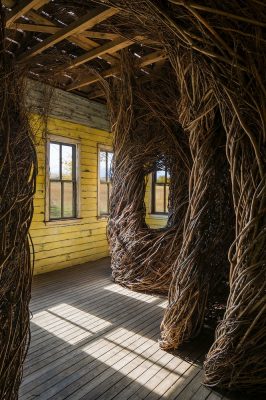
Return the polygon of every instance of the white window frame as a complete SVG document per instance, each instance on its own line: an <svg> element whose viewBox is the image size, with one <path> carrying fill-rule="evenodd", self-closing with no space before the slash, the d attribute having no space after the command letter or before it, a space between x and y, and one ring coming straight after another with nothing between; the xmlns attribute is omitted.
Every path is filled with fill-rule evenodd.
<svg viewBox="0 0 266 400"><path fill-rule="evenodd" d="M46 164L45 168L46 172L45 189L45 224L58 224L65 225L72 224L79 221L81 218L81 210L80 203L81 205L80 192L80 140L67 137L59 135L48 134L46 141ZM50 219L50 211L49 207L50 201L50 166L50 142L57 142L62 143L71 144L76 146L76 216L68 218L60 219Z"/></svg>
<svg viewBox="0 0 266 400"><path fill-rule="evenodd" d="M112 146L104 144L98 143L97 148L98 146L97 157L97 200L97 218L100 219L107 219L109 218L109 214L101 214L100 211L100 189L99 191L100 185L100 152L102 151L106 151L114 153Z"/></svg>

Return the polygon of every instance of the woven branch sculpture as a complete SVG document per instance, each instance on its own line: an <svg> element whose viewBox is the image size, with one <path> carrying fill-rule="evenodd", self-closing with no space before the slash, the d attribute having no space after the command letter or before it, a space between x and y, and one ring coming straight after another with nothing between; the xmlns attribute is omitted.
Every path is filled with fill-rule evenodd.
<svg viewBox="0 0 266 400"><path fill-rule="evenodd" d="M225 152L225 134L221 121L218 105L207 85L201 88L202 71L191 63L191 68L183 68L188 64L185 56L180 61L182 65L176 66L175 70L181 66L185 72L183 76L186 81L185 87L191 87L191 77L197 80L198 89L194 101L194 105L190 105L190 96L184 89L181 93L180 112L184 117L180 121L189 135L190 147L193 159L193 166L189 184L189 204L186 215L183 234L183 241L180 252L173 268L174 276L169 289L169 305L166 310L161 327L162 333L161 347L165 349L177 348L183 342L198 335L203 325L209 295L216 290L223 277L228 275L228 264L227 253L233 238L234 220L229 170Z"/></svg>
<svg viewBox="0 0 266 400"><path fill-rule="evenodd" d="M111 210L108 228L108 236L110 244L112 261L111 265L115 281L134 289L163 293L167 294L172 277L172 265L180 250L185 212L188 204L188 178L191 166L191 158L189 150L188 141L176 119L175 110L176 94L170 92L174 90L169 84L169 78L156 82L156 86L149 85L145 90L141 89L134 78L134 70L131 66L133 61L125 56L121 58L121 76L119 80L115 81L111 91L111 102L114 138L114 165L113 186L110 205ZM147 177L152 171L162 163L166 165L171 174L171 180L169 193L169 217L166 227L158 230L149 228L145 221L146 210L144 201ZM161 108L161 102L165 95L165 109Z"/></svg>
<svg viewBox="0 0 266 400"><path fill-rule="evenodd" d="M0 30L0 105L1 109L0 128L0 228L1 235L0 240L0 364L0 399L5 400L17 399L22 375L22 365L26 355L29 338L29 304L31 289L31 281L32 273L29 241L27 236L33 213L33 197L35 190L36 166L36 157L22 100L23 78L13 67L8 54L5 49L4 17L1 9Z"/></svg>
<svg viewBox="0 0 266 400"><path fill-rule="evenodd" d="M231 1L206 0L193 2L177 0L162 1L98 0L98 2L121 8L125 12L119 14L114 31L123 34L126 26L128 36L134 37L141 34L151 38L161 44L175 71L180 92L179 119L189 135L192 153L201 156L205 146L210 149L211 137L216 131L216 137L226 132L226 153L229 163L235 218L235 239L229 252L230 264L229 282L230 292L224 317L217 329L215 341L207 356L205 364L206 381L208 385L259 392L265 391L266 381L265 355L266 351L266 261L266 174L266 118L265 113L266 103L265 61L266 53L266 10L265 3L259 0ZM175 312L171 312L171 307L167 309L162 326L162 347L173 348L196 334L201 326L207 292L213 280L206 279L205 270L199 263L191 264L184 261L194 254L191 247L197 236L194 228L202 229L199 215L195 228L188 222L194 212L190 203L185 224L185 233L180 254L177 261L174 279L171 285L170 298L175 297ZM196 192L201 180L201 167L207 174L207 184L212 185L212 179L208 160L205 158L199 161L194 159L190 190L193 202L199 201L202 206L209 205L203 190L200 195ZM187 285L187 279L181 280L181 270L188 274L194 274L194 294L188 291L188 299L193 302L200 298L200 305L185 308L180 293ZM189 229L194 238L190 244L185 240ZM222 121L222 128L217 130L215 117ZM214 250L215 246L210 237L207 243ZM201 137L204 126L206 130L203 143ZM212 148L210 156L215 158L215 152ZM188 68L192 73L189 78L186 73ZM198 289L203 289L201 295L196 294ZM190 313L189 317L184 317L184 313ZM179 290L176 285L183 283ZM193 203L201 211L200 205ZM199 135L197 139L196 127Z"/></svg>

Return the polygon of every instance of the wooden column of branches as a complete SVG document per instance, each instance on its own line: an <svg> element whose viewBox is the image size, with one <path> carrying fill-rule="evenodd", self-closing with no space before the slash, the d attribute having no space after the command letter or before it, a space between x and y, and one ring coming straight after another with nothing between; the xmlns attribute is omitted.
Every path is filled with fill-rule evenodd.
<svg viewBox="0 0 266 400"><path fill-rule="evenodd" d="M226 153L230 166L231 182L235 216L235 240L229 252L230 264L229 282L230 292L224 318L217 329L215 342L207 356L205 367L207 384L258 392L265 390L266 378L265 360L266 280L266 266L265 262L266 236L265 224L266 218L266 127L266 79L265 75L266 53L266 8L264 2L256 0L246 0L244 5L237 0L204 0L191 2L180 0L159 1L151 0L137 1L123 0L97 0L124 10L124 21L121 16L113 31L123 33L125 25L129 27L128 35L142 34L162 44L176 72L181 94L187 93L188 103L181 109L180 120L187 121L194 158L193 174L190 181L196 188L190 192L193 196L187 215L193 217L194 208L199 210L194 228L186 218L185 225L196 241L197 234L194 229L203 229L199 225L199 214L204 213L197 202L197 183L200 187L202 168L207 174L207 182L212 183L207 158L195 161L195 155L203 156L204 143L201 128L205 126L205 135L215 128L214 108L218 108L223 127L219 132L227 134ZM186 305L180 301L176 317L167 309L163 324L163 346L175 347L184 340L196 334L201 324L205 299L209 284L204 268L199 269L197 260L192 264L184 264L185 258L195 254L187 241L188 247L182 246L176 273L170 295L178 297L186 285L186 274L192 274L196 283L194 295L190 290L188 298L193 302L198 298L197 290L204 288L199 308L190 303ZM191 68L191 63L202 69L201 81L192 72L190 81L186 79L186 71ZM198 105L205 105L203 110L195 110L195 99L201 94L206 97ZM193 133L196 123L200 123L199 138ZM183 262L184 281L180 280L179 269ZM169 326L174 334L165 336L165 328ZM186 58L186 63L181 62L185 51L192 56ZM206 200L202 191L203 197L198 197L203 207ZM209 237L207 245L216 248ZM178 292L175 282L183 285ZM216 153L209 147L211 157ZM186 312L191 314L189 318L184 317ZM210 139L205 136L207 146ZM210 254L207 263L211 263ZM187 107L192 109L191 115ZM229 219L228 224L234 223Z"/></svg>
<svg viewBox="0 0 266 400"><path fill-rule="evenodd" d="M163 80L158 79L156 83L147 85L145 89L135 80L132 58L124 55L121 59L121 72L119 80L115 80L111 92L112 97L110 102L112 113L114 140L114 165L113 186L111 198L111 209L108 230L112 261L111 265L115 281L134 289L163 293L167 293L172 276L172 265L179 252L182 241L182 234L185 213L188 201L188 177L191 166L191 160L187 138L184 134L176 119L176 100L175 85L171 86L172 77L165 76ZM171 172L171 178L169 200L169 217L166 227L161 229L150 229L145 222L146 210L144 200L148 174L164 165Z"/></svg>
<svg viewBox="0 0 266 400"><path fill-rule="evenodd" d="M182 57L173 57L172 63L178 77L182 74L184 83L178 82L181 90L178 108L181 122L184 129L188 134L193 163L189 184L189 201L185 221L181 249L173 268L174 276L169 289L169 304L166 310L161 327L162 332L161 348L170 349L176 348L185 341L197 336L203 325L209 294L216 290L223 277L228 275L228 264L227 253L233 238L234 218L231 197L229 168L225 152L226 135L222 123L219 108L213 92L210 88L209 82L204 79L204 66L189 62L192 58L191 54L185 52ZM191 101L195 89L193 104Z"/></svg>
<svg viewBox="0 0 266 400"><path fill-rule="evenodd" d="M5 400L12 400L18 398L18 390L22 375L22 366L26 353L29 340L29 304L31 289L31 281L32 273L29 240L27 236L33 213L33 197L35 190L36 166L36 159L34 147L30 135L30 131L23 103L23 79L19 72L14 69L9 55L5 50L4 16L1 8L0 31L0 116L0 252L0 384L0 399Z"/></svg>
<svg viewBox="0 0 266 400"><path fill-rule="evenodd" d="M234 93L225 88L224 97L227 104L223 105L223 116L227 134L227 154L230 165L233 198L236 215L236 232L235 239L229 251L230 269L229 281L230 285L230 292L224 317L217 329L215 341L208 354L205 363L206 383L212 386L216 385L232 389L247 389L253 392L265 392L266 382L265 356L266 352L266 330L265 326L266 314L266 177L265 173L266 163L266 142L265 129L261 125L263 118L261 106L266 102L259 82L253 82L253 90L248 93L245 89L240 93ZM256 92L257 100L253 99Z"/></svg>

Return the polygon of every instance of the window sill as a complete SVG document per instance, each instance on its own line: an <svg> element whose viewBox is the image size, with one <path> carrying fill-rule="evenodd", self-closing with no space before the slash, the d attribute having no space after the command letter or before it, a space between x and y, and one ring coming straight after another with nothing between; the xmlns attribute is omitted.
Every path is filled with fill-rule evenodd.
<svg viewBox="0 0 266 400"><path fill-rule="evenodd" d="M52 226L57 225L55 226L60 226L73 225L80 224L83 218L79 217L77 218L64 219L52 220L44 221L45 225Z"/></svg>
<svg viewBox="0 0 266 400"><path fill-rule="evenodd" d="M166 214L148 214L149 218L161 219L164 220L168 219L168 215Z"/></svg>
<svg viewBox="0 0 266 400"><path fill-rule="evenodd" d="M107 221L109 217L109 215L99 215L98 217L97 215L97 220L106 220Z"/></svg>

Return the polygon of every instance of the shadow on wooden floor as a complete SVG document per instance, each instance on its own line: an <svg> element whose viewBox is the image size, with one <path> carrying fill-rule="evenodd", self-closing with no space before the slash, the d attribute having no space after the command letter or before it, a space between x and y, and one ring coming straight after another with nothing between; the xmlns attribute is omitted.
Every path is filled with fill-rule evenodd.
<svg viewBox="0 0 266 400"><path fill-rule="evenodd" d="M108 258L100 261L42 275L34 278L32 306L33 317L31 325L32 337L31 345L24 369L24 377L20 392L20 399L49 399L128 400L140 399L153 400L157 399L182 400L211 400L226 399L223 394L217 393L201 385L203 375L202 364L204 356L210 345L210 334L203 333L200 338L183 346L180 350L170 354L159 349L158 341L165 300L160 297L130 291L113 283L110 274L110 262Z"/></svg>

